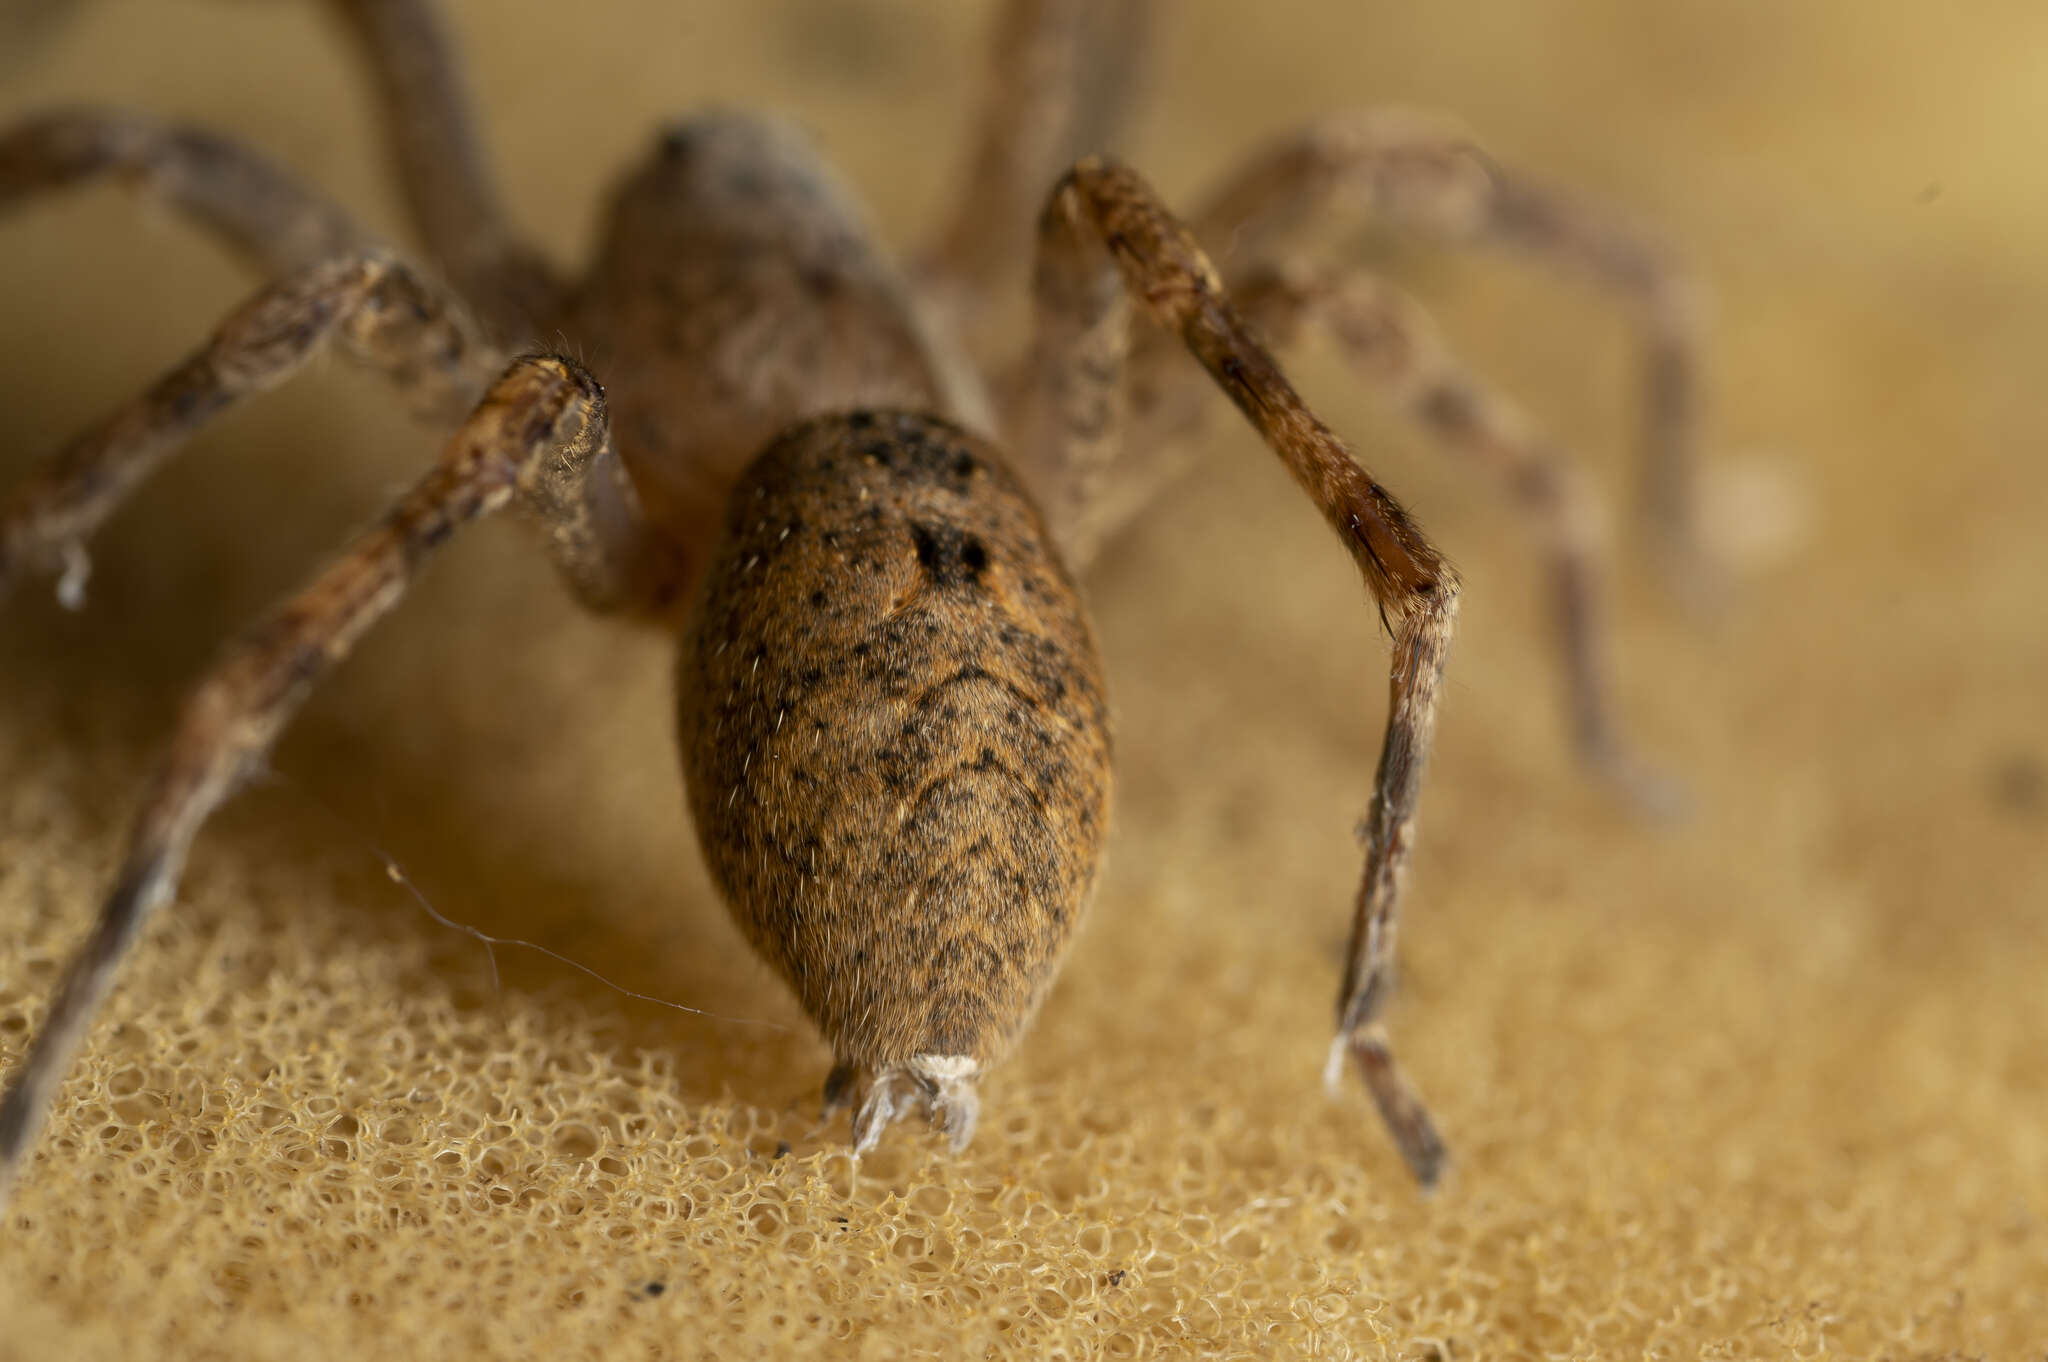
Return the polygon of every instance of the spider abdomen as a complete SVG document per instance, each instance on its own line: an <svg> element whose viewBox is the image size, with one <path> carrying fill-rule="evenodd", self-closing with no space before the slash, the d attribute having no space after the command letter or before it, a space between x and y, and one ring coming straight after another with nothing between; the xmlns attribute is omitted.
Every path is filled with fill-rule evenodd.
<svg viewBox="0 0 2048 1362"><path fill-rule="evenodd" d="M778 439L742 475L695 601L679 664L679 737L700 844L740 927L790 984L843 1063L878 1069L937 1054L988 1064L1010 1048L1048 986L1092 888L1110 796L1109 741L1099 659L1076 591L1023 490L993 449L942 422L910 413L859 412L813 420Z"/></svg>

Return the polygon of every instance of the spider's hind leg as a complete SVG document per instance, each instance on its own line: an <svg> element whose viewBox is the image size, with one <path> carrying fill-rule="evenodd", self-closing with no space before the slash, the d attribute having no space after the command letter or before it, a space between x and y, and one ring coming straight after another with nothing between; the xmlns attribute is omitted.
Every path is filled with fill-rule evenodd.
<svg viewBox="0 0 2048 1362"><path fill-rule="evenodd" d="M1402 232L1453 244L1503 249L1602 289L1627 307L1641 336L1640 500L1647 544L1680 595L1695 600L1712 591L1714 566L1700 544L1695 489L1698 452L1701 302L1698 284L1668 248L1613 210L1546 186L1490 157L1472 138L1440 119L1402 110L1380 109L1339 114L1285 134L1246 159L1191 221L1196 238L1217 253L1231 285L1296 257L1305 235L1338 210L1360 211Z"/></svg>
<svg viewBox="0 0 2048 1362"><path fill-rule="evenodd" d="M130 186L203 227L267 276L276 277L375 246L375 239L344 211L241 142L200 128L161 121L144 114L112 109L68 108L46 111L0 129L0 212L15 212L46 196L108 179Z"/></svg>
<svg viewBox="0 0 2048 1362"><path fill-rule="evenodd" d="M365 62L376 85L388 150L429 256L479 312L495 338L510 342L545 332L559 315L568 290L545 255L517 231L501 199L460 53L439 6L431 0L329 0Z"/></svg>
<svg viewBox="0 0 2048 1362"><path fill-rule="evenodd" d="M1149 59L1160 0L1002 0L994 21L982 98L946 218L916 257L915 274L929 305L946 322L980 341L978 322L990 311L1016 262L1023 260L1046 186L1078 156L1113 149Z"/></svg>
<svg viewBox="0 0 2048 1362"><path fill-rule="evenodd" d="M377 251L329 259L260 289L224 321L209 340L135 398L80 435L0 500L0 594L31 572L58 576L60 598L73 607L82 604L87 562L84 545L137 487L209 422L240 400L283 383L330 343L385 377L424 421L444 429L461 420L506 361L480 337L462 305L404 263ZM540 519L555 564L584 603L593 609L659 615L672 609L681 578L670 546L642 519L637 495L611 442L607 439L536 467L522 491L522 503Z"/></svg>
<svg viewBox="0 0 2048 1362"><path fill-rule="evenodd" d="M82 603L86 541L133 491L205 425L241 399L283 383L331 341L392 380L424 416L446 427L467 410L502 359L476 335L460 308L395 259L375 252L335 257L262 288L224 321L208 341L135 398L77 437L0 501L0 593L27 572L60 573L60 595L68 606Z"/></svg>

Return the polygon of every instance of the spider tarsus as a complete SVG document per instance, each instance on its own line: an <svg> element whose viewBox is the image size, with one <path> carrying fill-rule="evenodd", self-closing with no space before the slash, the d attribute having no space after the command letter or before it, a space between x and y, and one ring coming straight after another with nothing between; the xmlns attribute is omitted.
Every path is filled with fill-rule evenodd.
<svg viewBox="0 0 2048 1362"><path fill-rule="evenodd" d="M1342 1070L1345 1053L1353 1059L1407 1168L1424 1194L1435 1191L1449 1164L1448 1151L1428 1111L1396 1065L1382 1031L1376 1026L1338 1035L1325 1073L1326 1085Z"/></svg>

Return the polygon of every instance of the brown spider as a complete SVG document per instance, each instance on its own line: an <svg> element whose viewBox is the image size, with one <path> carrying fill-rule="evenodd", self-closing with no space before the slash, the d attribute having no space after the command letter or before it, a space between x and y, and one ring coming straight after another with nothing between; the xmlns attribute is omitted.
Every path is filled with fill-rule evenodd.
<svg viewBox="0 0 2048 1362"><path fill-rule="evenodd" d="M287 379L327 344L389 377L427 421L453 432L431 470L308 586L235 641L193 692L136 820L120 874L0 1107L0 1196L30 1145L57 1082L147 913L172 894L193 836L264 755L314 685L404 593L429 554L460 525L514 505L531 517L570 588L593 610L671 624L680 637L679 738L701 846L743 931L789 983L834 1050L827 1109L851 1105L854 1148L870 1149L894 1117L920 1105L960 1148L973 1132L978 1077L1016 1043L1052 979L1094 882L1111 787L1107 709L1095 647L1071 576L1163 480L1201 411L1201 379L1176 358L1176 338L1250 421L1352 554L1393 640L1390 713L1370 809L1331 1073L1350 1054L1418 1181L1436 1181L1444 1147L1392 1058L1382 1023L1404 865L1460 587L1439 552L1292 389L1261 339L1327 326L1366 377L1452 450L1489 465L1538 529L1554 579L1576 739L1586 762L1640 798L1656 789L1617 738L1606 697L1588 504L1563 460L1437 346L1415 308L1352 264L1307 264L1300 229L1342 200L1424 235L1519 248L1616 290L1637 308L1648 340L1647 503L1663 545L1686 552L1693 369L1689 290L1659 252L1599 213L1527 183L1433 121L1385 113L1337 117L1282 138L1247 162L1186 225L1126 166L1067 155L1115 121L1147 1L1005 0L970 170L953 216L906 278L874 247L848 194L787 127L754 115L716 112L674 124L615 194L601 255L582 282L568 283L509 227L483 163L451 44L429 0L335 0L379 81L396 163L434 271L411 266L297 181L230 139L120 111L55 111L0 132L0 205L113 175L182 212L249 258L267 281L198 351L31 476L0 509L0 585L42 571L78 600L88 537L140 481L226 406ZM961 346L1040 204L1031 348L992 385ZM564 336L590 367L559 354L510 354L536 335ZM1162 328L1131 345L1131 302ZM1226 249L1221 277L1198 242Z"/></svg>

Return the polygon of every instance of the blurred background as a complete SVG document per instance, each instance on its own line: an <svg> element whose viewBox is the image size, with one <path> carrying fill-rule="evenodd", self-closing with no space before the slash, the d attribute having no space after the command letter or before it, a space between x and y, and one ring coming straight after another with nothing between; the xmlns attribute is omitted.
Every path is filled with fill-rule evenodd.
<svg viewBox="0 0 2048 1362"><path fill-rule="evenodd" d="M1420 1202L1358 1093L1325 1100L1318 1082L1384 703L1385 644L1340 550L1255 440L1220 409L1202 463L1089 576L1119 729L1118 825L1095 914L1036 1032L987 1088L988 1126L958 1163L908 1129L849 1186L834 1134L806 1139L827 1057L724 919L697 862L670 747L667 643L580 617L515 529L471 534L309 708L275 758L277 780L242 799L202 837L185 895L139 952L0 1248L0 1355L132 1355L141 1344L270 1356L309 1336L389 1356L467 1348L787 1350L886 1328L875 1348L1436 1356L1650 1352L2021 1355L2048 1336L2048 466L2039 364L2048 350L2048 175L2041 162L2048 14L2035 5L1441 3L1179 0L1124 152L1185 205L1264 139L1330 110L1395 103L1452 114L1510 165L1608 204L1679 249L1709 289L1707 503L1738 570L1720 610L1690 612L1661 590L1634 528L1632 329L1612 302L1515 261L1374 239L1362 244L1431 307L1455 348L1576 453L1611 506L1619 705L1640 744L1691 787L1694 816L1669 827L1630 817L1573 769L1535 558L1498 490L1443 459L1310 342L1289 363L1308 395L1457 561L1469 585L1411 881L1395 1039L1457 1151L1455 1183ZM220 643L414 474L434 446L358 374L326 364L222 421L104 533L84 614L21 592L0 624L0 1053L15 1054L99 891L180 693ZM605 188L665 116L708 103L770 106L808 126L899 248L915 242L946 200L983 67L988 5L922 0L694 4L450 2L510 204L559 258L584 254ZM0 119L64 101L117 103L233 131L404 241L361 76L316 4L97 0L55 20L19 0L0 31ZM0 487L192 347L251 282L185 225L98 189L0 220ZM555 963L505 952L499 989L477 944L435 925L383 875L386 854L451 918L556 949L629 988L785 1030L681 1016L610 993ZM422 1085L457 1095L417 1139L376 1135ZM519 1155L511 1109L592 1128ZM827 1250L792 1248L795 1225L836 1225ZM617 1305L657 1273L666 1295Z"/></svg>

